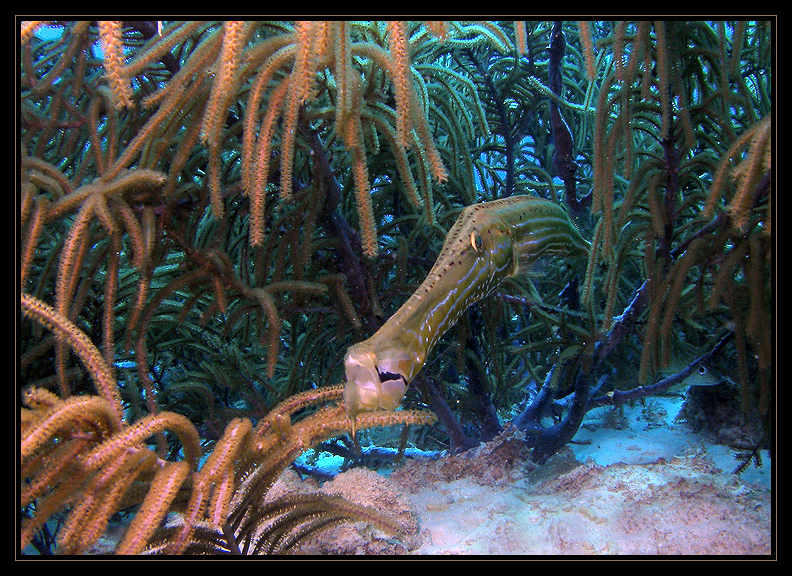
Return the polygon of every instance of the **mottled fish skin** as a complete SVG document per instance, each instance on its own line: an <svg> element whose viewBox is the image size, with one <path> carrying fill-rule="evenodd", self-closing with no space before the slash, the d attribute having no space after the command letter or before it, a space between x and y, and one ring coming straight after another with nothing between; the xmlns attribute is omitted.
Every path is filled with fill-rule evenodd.
<svg viewBox="0 0 792 576"><path fill-rule="evenodd" d="M503 281L524 271L538 258L545 255L570 256L587 254L590 246L570 221L563 209L548 200L530 196L515 196L466 207L449 232L437 260L424 281L397 312L369 339L349 347L345 357L346 384L344 395L347 411L354 423L355 415L361 412L398 407L408 385L420 370L431 350L443 334L452 327L469 306L492 293Z"/></svg>

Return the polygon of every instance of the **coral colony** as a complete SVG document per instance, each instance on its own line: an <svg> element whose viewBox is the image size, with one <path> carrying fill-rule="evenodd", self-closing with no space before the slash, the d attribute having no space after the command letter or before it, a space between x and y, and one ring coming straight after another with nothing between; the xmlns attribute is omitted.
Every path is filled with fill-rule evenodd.
<svg viewBox="0 0 792 576"><path fill-rule="evenodd" d="M20 351L20 553L86 554L113 527L113 553L288 553L328 525L361 520L395 536L411 530L385 507L377 509L324 493L269 494L276 480L300 455L323 442L346 442L348 455L361 454L360 434L397 446L460 453L509 429L538 463L567 445L591 408L631 401L675 387L706 365L732 375L736 402L771 432L772 22L678 21L575 22L193 21L19 21Z"/></svg>

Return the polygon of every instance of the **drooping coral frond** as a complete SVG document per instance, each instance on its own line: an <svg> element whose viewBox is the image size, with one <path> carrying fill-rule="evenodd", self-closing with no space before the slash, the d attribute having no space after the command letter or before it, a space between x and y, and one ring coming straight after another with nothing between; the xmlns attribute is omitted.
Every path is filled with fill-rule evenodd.
<svg viewBox="0 0 792 576"><path fill-rule="evenodd" d="M124 61L124 50L121 21L99 21L99 32L103 54L103 60L107 79L114 97L114 104L116 108L126 108L132 106L132 89L126 71Z"/></svg>
<svg viewBox="0 0 792 576"><path fill-rule="evenodd" d="M23 314L54 332L57 339L75 351L85 365L94 380L99 391L112 407L118 425L122 417L122 409L118 390L109 368L99 352L81 330L65 317L51 307L30 295L21 294L21 307Z"/></svg>

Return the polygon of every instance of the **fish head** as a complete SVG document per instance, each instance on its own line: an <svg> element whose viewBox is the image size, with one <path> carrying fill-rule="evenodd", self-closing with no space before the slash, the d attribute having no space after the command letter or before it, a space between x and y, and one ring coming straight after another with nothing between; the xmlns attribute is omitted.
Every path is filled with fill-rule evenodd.
<svg viewBox="0 0 792 576"><path fill-rule="evenodd" d="M678 384L668 389L668 391L680 391L692 386L699 387L715 386L730 380L727 376L721 373L705 362L702 362L697 365L689 376ZM668 366L660 370L660 375L664 378L680 371L686 367L699 355L699 351L694 347L683 342L677 342L672 351L672 356Z"/></svg>
<svg viewBox="0 0 792 576"><path fill-rule="evenodd" d="M374 352L366 347L366 342L349 347L344 359L346 380L343 396L347 413L352 421L354 434L357 413L370 412L382 409L387 410L393 410L399 406L407 388L407 381L403 373L402 362L397 358L378 358Z"/></svg>
<svg viewBox="0 0 792 576"><path fill-rule="evenodd" d="M685 386L713 386L721 384L727 379L726 377L704 363L700 363L689 377L684 380L682 384Z"/></svg>

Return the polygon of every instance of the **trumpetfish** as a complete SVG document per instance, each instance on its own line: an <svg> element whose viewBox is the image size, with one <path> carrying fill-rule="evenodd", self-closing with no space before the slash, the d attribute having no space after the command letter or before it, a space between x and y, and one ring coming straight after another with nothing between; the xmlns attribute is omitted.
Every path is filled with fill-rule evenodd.
<svg viewBox="0 0 792 576"><path fill-rule="evenodd" d="M490 294L507 279L522 273L540 257L547 255L568 257L587 254L591 244L583 238L560 206L542 198L522 195L466 206L448 233L435 263L421 285L372 337L348 348L344 359L346 380L344 394L345 408L352 422L353 436L357 414L381 409L392 410L399 406L409 384L424 365L428 355L441 336L454 325L467 308Z"/></svg>

